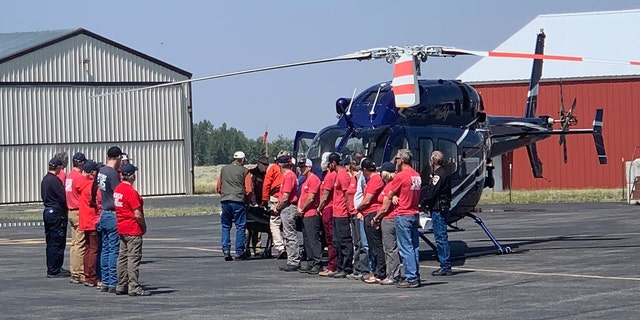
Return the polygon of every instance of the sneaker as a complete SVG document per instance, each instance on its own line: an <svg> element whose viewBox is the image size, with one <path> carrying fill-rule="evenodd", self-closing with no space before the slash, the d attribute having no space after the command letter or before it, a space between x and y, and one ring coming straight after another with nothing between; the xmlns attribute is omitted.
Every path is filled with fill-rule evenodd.
<svg viewBox="0 0 640 320"><path fill-rule="evenodd" d="M319 276L328 277L333 277L336 272L337 271L328 270L330 269L325 269L325 270L318 273Z"/></svg>
<svg viewBox="0 0 640 320"><path fill-rule="evenodd" d="M434 276L450 276L454 274L451 269L445 269L439 268L439 269L432 272L431 275Z"/></svg>
<svg viewBox="0 0 640 320"><path fill-rule="evenodd" d="M379 279L373 275L370 275L362 281L368 284L376 284L380 283L380 279Z"/></svg>
<svg viewBox="0 0 640 320"><path fill-rule="evenodd" d="M348 275L348 273L344 271L340 271L336 273L333 276L333 278L346 278Z"/></svg>
<svg viewBox="0 0 640 320"><path fill-rule="evenodd" d="M362 280L364 276L362 274L358 274L352 273L353 274L349 274L345 277L348 279L353 280Z"/></svg>
<svg viewBox="0 0 640 320"><path fill-rule="evenodd" d="M127 295L131 296L150 296L152 292L141 289L140 290L132 292Z"/></svg>
<svg viewBox="0 0 640 320"><path fill-rule="evenodd" d="M224 253L224 260L227 261L233 261L233 257L229 254L231 253Z"/></svg>
<svg viewBox="0 0 640 320"><path fill-rule="evenodd" d="M116 292L116 288L114 287L109 287L108 289L108 293L111 293L115 294Z"/></svg>
<svg viewBox="0 0 640 320"><path fill-rule="evenodd" d="M312 268L308 266L304 267L301 267L299 270L300 273L308 273L310 272Z"/></svg>
<svg viewBox="0 0 640 320"><path fill-rule="evenodd" d="M307 273L312 275L316 275L320 273L323 270L320 267L316 266L312 267Z"/></svg>
<svg viewBox="0 0 640 320"><path fill-rule="evenodd" d="M420 279L418 279L412 282L404 280L396 285L397 288L417 288L421 286Z"/></svg>
<svg viewBox="0 0 640 320"><path fill-rule="evenodd" d="M243 261L250 260L250 256L248 256L245 254L242 255L234 258L234 261Z"/></svg>
<svg viewBox="0 0 640 320"><path fill-rule="evenodd" d="M47 278L64 278L69 277L65 275L61 272L59 272L55 274L47 274Z"/></svg>
<svg viewBox="0 0 640 320"><path fill-rule="evenodd" d="M384 279L379 282L382 285L395 285L396 283L396 281L391 278L388 278L388 277Z"/></svg>
<svg viewBox="0 0 640 320"><path fill-rule="evenodd" d="M82 281L80 281L79 277L75 276L71 276L69 279L69 283L76 284L82 284Z"/></svg>
<svg viewBox="0 0 640 320"><path fill-rule="evenodd" d="M300 268L300 266L294 265L285 265L278 268L282 271L289 272L298 271Z"/></svg>

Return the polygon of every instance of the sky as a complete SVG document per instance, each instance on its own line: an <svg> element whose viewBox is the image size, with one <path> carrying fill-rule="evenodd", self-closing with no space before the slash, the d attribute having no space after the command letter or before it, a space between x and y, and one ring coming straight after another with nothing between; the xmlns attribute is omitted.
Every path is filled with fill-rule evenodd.
<svg viewBox="0 0 640 320"><path fill-rule="evenodd" d="M314 1L121 1L47 1L16 0L2 2L3 17L0 21L0 33L83 28L192 73L194 78L241 70L333 57L375 47L414 45L444 45L467 49L488 51L494 49L540 14L640 9L640 2L629 0L548 0L526 1L489 0L427 1L340 1L336 0ZM335 102L339 97L351 97L355 88L359 92L379 82L392 80L392 66L381 60L367 61L345 61L277 70L193 83L193 122L208 120L217 128L224 123L244 132L251 139L261 137L265 130L269 130L269 141L279 136L293 138L297 130L314 132L336 123ZM422 78L448 79L456 77L479 59L474 57L433 58L422 65Z"/></svg>

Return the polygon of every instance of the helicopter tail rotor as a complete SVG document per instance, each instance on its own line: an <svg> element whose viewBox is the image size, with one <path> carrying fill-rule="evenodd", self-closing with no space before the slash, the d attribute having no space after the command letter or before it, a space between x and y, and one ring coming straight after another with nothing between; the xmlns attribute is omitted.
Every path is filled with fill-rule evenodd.
<svg viewBox="0 0 640 320"><path fill-rule="evenodd" d="M569 131L569 127L573 126L578 124L578 120L576 116L573 115L577 102L577 98L574 99L570 108L567 113L564 105L564 101L563 86L562 81L560 81L560 118L558 121L561 126L561 133L559 137L559 143L563 148L563 160L565 164L568 162L567 154L566 137L564 133Z"/></svg>

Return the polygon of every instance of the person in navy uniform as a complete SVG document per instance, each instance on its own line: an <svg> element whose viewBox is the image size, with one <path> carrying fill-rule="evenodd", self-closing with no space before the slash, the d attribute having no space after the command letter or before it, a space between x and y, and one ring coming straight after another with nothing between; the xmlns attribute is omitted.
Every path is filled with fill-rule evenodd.
<svg viewBox="0 0 640 320"><path fill-rule="evenodd" d="M66 237L68 218L68 212L66 199L65 188L62 182L58 177L63 168L63 160L57 157L55 157L48 162L48 172L43 178L41 182L41 197L44 205L43 218L45 228L47 277L50 278L65 278L70 276L70 272L62 267L64 260L64 254L66 243Z"/></svg>
<svg viewBox="0 0 640 320"><path fill-rule="evenodd" d="M432 169L432 173L430 183L423 188L421 206L430 211L433 225L433 229L440 266L438 270L432 272L432 276L448 276L453 274L451 269L450 254L450 249L447 232L447 221L449 214L449 210L452 197L451 194L451 186L450 177L444 168L444 154L440 151L433 151L430 158L430 162Z"/></svg>

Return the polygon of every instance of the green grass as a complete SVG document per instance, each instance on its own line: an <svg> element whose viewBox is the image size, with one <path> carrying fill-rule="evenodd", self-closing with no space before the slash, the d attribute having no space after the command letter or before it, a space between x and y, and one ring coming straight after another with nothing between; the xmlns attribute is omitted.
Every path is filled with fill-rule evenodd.
<svg viewBox="0 0 640 320"><path fill-rule="evenodd" d="M623 191L620 189L568 189L564 190L513 190L510 195L510 191L497 192L489 191L485 191L482 196L479 204L495 204L518 203L524 204L529 203L559 203L582 202L620 202L624 201L623 196Z"/></svg>
<svg viewBox="0 0 640 320"><path fill-rule="evenodd" d="M194 194L212 194L215 192L215 188L219 173L223 165L218 165L216 166L202 166L194 168L195 186Z"/></svg>
<svg viewBox="0 0 640 320"><path fill-rule="evenodd" d="M222 209L218 206L196 206L192 207L159 208L147 208L143 211L146 218L159 217L168 217L191 216L198 216L219 214ZM3 214L0 218L4 221L42 221L42 212L23 212L25 213Z"/></svg>

